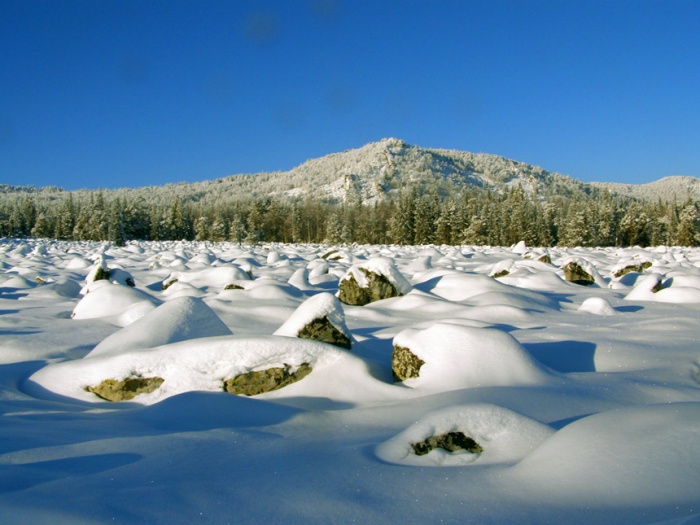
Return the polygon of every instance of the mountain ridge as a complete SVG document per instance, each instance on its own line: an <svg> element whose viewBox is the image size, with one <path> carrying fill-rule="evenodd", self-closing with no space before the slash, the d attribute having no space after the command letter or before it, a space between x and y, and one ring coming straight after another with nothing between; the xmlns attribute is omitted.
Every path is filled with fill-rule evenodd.
<svg viewBox="0 0 700 525"><path fill-rule="evenodd" d="M310 159L287 171L260 172L251 174L238 174L194 183L180 182L157 186L96 190L70 190L77 194L101 191L107 193L118 192L142 196L148 200L152 196L168 192L190 201L211 200L222 194L289 199L298 198L318 198L332 202L361 201L368 204L392 198L409 185L422 189L433 188L444 198L456 189L472 188L502 193L515 186L522 186L527 193L533 193L545 199L550 196L605 191L645 201L700 199L700 179L687 176L670 176L647 184L589 183L536 166L490 153L473 153L461 150L420 147L395 138L386 138L359 147ZM50 199L69 191L53 186L38 188L31 186L13 186L0 184L0 194L32 194Z"/></svg>

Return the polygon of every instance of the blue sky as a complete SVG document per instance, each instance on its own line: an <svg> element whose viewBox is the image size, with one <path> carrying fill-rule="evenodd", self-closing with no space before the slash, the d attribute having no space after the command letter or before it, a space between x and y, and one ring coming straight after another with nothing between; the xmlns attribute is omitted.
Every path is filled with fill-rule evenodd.
<svg viewBox="0 0 700 525"><path fill-rule="evenodd" d="M415 145L499 154L588 181L647 182L669 175L700 175L700 2L693 0L529 0L394 0L235 0L2 0L0 12L0 184L57 185L68 189L130 187L213 179L233 174L290 169L306 160L394 136Z"/></svg>

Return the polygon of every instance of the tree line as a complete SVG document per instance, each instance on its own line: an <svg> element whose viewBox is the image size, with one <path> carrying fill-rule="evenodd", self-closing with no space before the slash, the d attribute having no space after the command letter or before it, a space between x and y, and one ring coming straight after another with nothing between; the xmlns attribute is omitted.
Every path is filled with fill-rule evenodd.
<svg viewBox="0 0 700 525"><path fill-rule="evenodd" d="M254 244L266 242L339 244L343 243L423 245L511 245L522 240L531 246L644 246L665 245L700 246L700 203L689 198L682 201L648 203L617 195L604 190L542 197L515 186L502 193L472 188L456 191L446 197L430 187L407 187L394 199L367 204L355 195L340 203L313 198L295 199L252 196L223 196L218 202L198 201L196 197L173 196L169 201L147 201L142 197L130 197L122 193L98 191L58 193L49 200L27 194L0 201L0 236L105 241L122 244L129 240L191 240L230 241L243 244Z"/></svg>

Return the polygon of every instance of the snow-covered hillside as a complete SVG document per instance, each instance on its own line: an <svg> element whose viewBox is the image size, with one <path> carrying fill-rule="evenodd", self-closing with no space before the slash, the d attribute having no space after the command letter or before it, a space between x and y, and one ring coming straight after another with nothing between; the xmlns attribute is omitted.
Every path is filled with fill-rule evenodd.
<svg viewBox="0 0 700 525"><path fill-rule="evenodd" d="M645 184L594 183L592 183L593 186L603 188L615 193L635 198L652 202L660 200L671 202L675 201L684 202L689 199L696 200L700 200L700 179L694 177L682 176L673 176L671 177L665 177L657 181Z"/></svg>
<svg viewBox="0 0 700 525"><path fill-rule="evenodd" d="M536 192L541 196L567 196L595 191L599 188L656 202L659 197L673 199L674 194L684 199L686 187L691 187L694 198L700 198L698 179L690 177L668 177L656 183L644 185L587 184L567 176L547 171L542 168L491 154L419 147L395 138L387 138L361 147L309 160L292 170L267 173L243 174L202 182L170 184L158 187L112 190L101 190L109 200L113 196L151 203L161 203L179 197L185 201L214 205L222 199L229 201L237 199L273 197L283 199L287 197L310 197L337 202L363 200L366 204L390 198L409 185L430 187L445 197L459 187L487 189L500 193L520 184L527 192ZM0 203L4 199L17 200L20 196L29 195L39 204L47 204L63 197L65 192L55 187L40 188L0 185ZM77 198L86 198L95 191L84 190L74 192ZM116 187L119 181L111 181L105 187Z"/></svg>
<svg viewBox="0 0 700 525"><path fill-rule="evenodd" d="M248 246L187 242L132 242L120 248L108 244L1 239L0 244L0 522L5 523L440 523L691 524L700 522L700 326L700 250L688 248L622 249L532 249L521 243L511 248L283 245ZM355 306L351 298L371 288L386 298Z"/></svg>

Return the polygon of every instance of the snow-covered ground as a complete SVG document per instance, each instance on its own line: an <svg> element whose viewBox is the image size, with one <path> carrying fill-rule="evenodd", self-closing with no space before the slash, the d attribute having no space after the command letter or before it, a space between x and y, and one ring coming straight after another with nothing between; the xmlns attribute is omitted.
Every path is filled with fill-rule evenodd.
<svg viewBox="0 0 700 525"><path fill-rule="evenodd" d="M1 239L0 244L0 523L435 523L700 523L700 250L683 248L631 249L560 249L370 246L342 247L325 259L327 246L278 245L259 247L204 243L132 243L121 249L104 244ZM360 306L341 305L334 296L350 269L361 282L360 268L385 269L404 295ZM250 397L224 392L223 382L241 374L277 367L290 374L311 368L307 376L280 389ZM155 378L163 381L131 400L111 403L86 390L107 379ZM317 311L351 339L351 349L295 337ZM437 450L418 456L414 445L435 436L461 432L479 444L480 452ZM419 376L395 383L392 376L393 346L407 348L423 362ZM593 275L591 287L565 282L563 267L572 260ZM613 277L630 264L641 270ZM88 281L108 271L110 280ZM548 254L553 264L536 260Z"/></svg>

